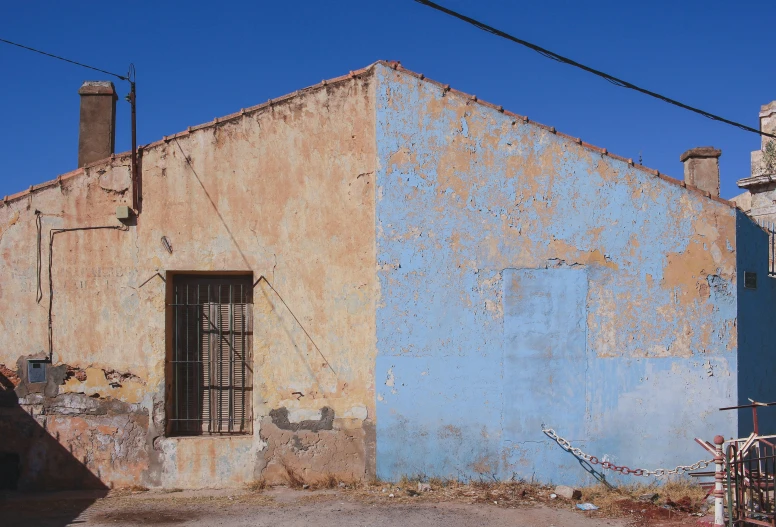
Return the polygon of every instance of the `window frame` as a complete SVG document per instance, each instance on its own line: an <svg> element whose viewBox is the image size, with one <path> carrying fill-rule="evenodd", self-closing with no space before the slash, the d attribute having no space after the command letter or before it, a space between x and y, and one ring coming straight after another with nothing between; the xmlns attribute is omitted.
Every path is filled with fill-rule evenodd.
<svg viewBox="0 0 776 527"><path fill-rule="evenodd" d="M253 273L244 271L222 272L168 271L166 275L166 295L165 418L165 435L169 437L229 437L249 435L253 432L253 299ZM191 297L194 285L200 285L194 302ZM202 286L210 285L203 301ZM218 299L214 296L213 286L218 286ZM226 355L228 359L226 378L224 368ZM237 378L242 379L241 387L236 384ZM242 295L234 290L241 286ZM224 297L224 285L229 292ZM241 376L236 370L241 367ZM184 297L184 287L188 298Z"/></svg>

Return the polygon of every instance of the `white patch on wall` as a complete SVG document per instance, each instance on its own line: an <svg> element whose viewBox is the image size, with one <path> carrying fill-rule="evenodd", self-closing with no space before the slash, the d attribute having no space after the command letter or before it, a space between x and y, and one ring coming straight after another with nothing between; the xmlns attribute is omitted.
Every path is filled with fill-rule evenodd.
<svg viewBox="0 0 776 527"><path fill-rule="evenodd" d="M363 420L367 418L368 413L366 407L362 405L358 405L351 408L343 413L342 417L347 418L353 418Z"/></svg>
<svg viewBox="0 0 776 527"><path fill-rule="evenodd" d="M128 190L130 183L130 174L128 169L123 167L117 166L99 175L99 186L105 190L117 192L122 192Z"/></svg>
<svg viewBox="0 0 776 527"><path fill-rule="evenodd" d="M294 423L299 423L303 421L319 421L322 417L322 413L320 409L317 410L311 409L296 408L298 409L288 409L288 416L289 422Z"/></svg>
<svg viewBox="0 0 776 527"><path fill-rule="evenodd" d="M386 386L393 387L395 383L395 378L393 373L392 368L390 368L387 373L387 377L385 383Z"/></svg>

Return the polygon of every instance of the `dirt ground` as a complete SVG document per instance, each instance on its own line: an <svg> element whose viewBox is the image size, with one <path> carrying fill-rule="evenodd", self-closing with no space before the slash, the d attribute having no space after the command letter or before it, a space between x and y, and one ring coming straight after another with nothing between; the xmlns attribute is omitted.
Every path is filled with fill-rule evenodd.
<svg viewBox="0 0 776 527"><path fill-rule="evenodd" d="M174 526L195 526L254 527L283 525L287 527L306 526L313 523L320 526L353 527L415 527L509 526L514 527L621 527L638 526L661 527L697 526L699 518L682 511L673 511L663 508L656 514L658 507L622 500L613 517L612 513L575 511L573 503L563 500L541 501L523 495L520 503L506 499L483 500L480 495L467 499L450 499L433 491L420 494L393 488L354 491L350 489L298 490L286 488L262 489L163 492L157 491L96 493L76 492L41 494L9 494L0 498L0 525L7 527L35 527Z"/></svg>

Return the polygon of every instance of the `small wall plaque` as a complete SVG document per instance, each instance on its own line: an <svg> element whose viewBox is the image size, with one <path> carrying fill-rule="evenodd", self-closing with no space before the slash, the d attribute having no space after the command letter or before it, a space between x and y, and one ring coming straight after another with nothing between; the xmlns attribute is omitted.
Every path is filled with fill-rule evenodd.
<svg viewBox="0 0 776 527"><path fill-rule="evenodd" d="M748 289L757 289L757 274L753 272L744 272L744 287Z"/></svg>

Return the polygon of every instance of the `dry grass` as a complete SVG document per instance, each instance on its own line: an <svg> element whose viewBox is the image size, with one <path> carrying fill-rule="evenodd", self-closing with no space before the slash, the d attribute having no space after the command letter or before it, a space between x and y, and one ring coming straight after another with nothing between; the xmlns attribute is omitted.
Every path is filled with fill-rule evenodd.
<svg viewBox="0 0 776 527"><path fill-rule="evenodd" d="M287 481L289 487L293 489L301 489L305 488L305 482L303 478L297 474L294 470L287 466L288 465L283 464L283 467L286 473L286 477Z"/></svg>
<svg viewBox="0 0 776 527"><path fill-rule="evenodd" d="M339 478L333 474L328 473L314 480L309 480L284 464L286 487L298 490L319 490L339 488L353 488L364 484L351 481L347 481ZM261 479L253 482L247 485L248 489L255 492L261 492L273 486L268 484L265 480Z"/></svg>
<svg viewBox="0 0 776 527"><path fill-rule="evenodd" d="M710 506L705 500L706 492L696 483L688 481L673 481L663 485L649 484L624 485L616 488L609 488L603 485L583 488L581 501L593 503L600 508L597 514L607 517L628 517L634 526L648 526L654 524L664 525L668 522L673 525L684 525L694 515L708 514Z"/></svg>
<svg viewBox="0 0 776 527"><path fill-rule="evenodd" d="M117 497L130 495L140 493L148 492L150 490L144 486L132 485L134 486L116 488L111 490L108 495L112 497Z"/></svg>
<svg viewBox="0 0 776 527"><path fill-rule="evenodd" d="M354 482L343 482L330 473L317 480L307 483L287 468L289 487L311 490L337 489L345 496L370 503L413 503L456 502L489 505L508 508L527 507L539 505L562 508L573 508L577 502L589 502L600 508L595 514L604 517L628 517L637 525L646 525L661 521L688 518L688 514L703 512L705 508L705 491L692 481L673 481L663 485L651 484L625 485L613 488L602 485L582 488L581 500L551 499L554 487L517 480L510 481L476 480L465 482L435 478L413 477L402 477L397 483L377 480ZM258 481L252 488L261 491L267 486ZM640 499L645 495L655 495L652 501Z"/></svg>
<svg viewBox="0 0 776 527"><path fill-rule="evenodd" d="M642 484L625 485L614 488L608 488L603 485L582 488L582 501L594 503L605 515L617 515L623 508L634 507L633 502L643 503L645 506L651 503L658 507L667 505L670 509L682 512L698 512L703 506L706 493L700 486L690 481L679 480L670 482L660 486L653 484L646 485ZM650 502L639 501L640 497L649 494L656 495L655 499Z"/></svg>
<svg viewBox="0 0 776 527"><path fill-rule="evenodd" d="M319 479L313 482L308 487L313 490L326 489L331 489L335 488L339 486L340 482L333 474L327 474Z"/></svg>
<svg viewBox="0 0 776 527"><path fill-rule="evenodd" d="M349 492L357 498L370 501L390 499L396 502L433 502L456 501L468 503L486 503L509 507L534 505L551 494L551 488L519 481L496 482L488 481L474 481L466 483L451 479L447 480L437 478L403 477L397 482L374 481L353 485ZM418 484L426 485L430 490L422 491Z"/></svg>
<svg viewBox="0 0 776 527"><path fill-rule="evenodd" d="M256 492L260 492L264 491L267 487L267 483L264 479L261 479L254 481L248 485L249 490Z"/></svg>

